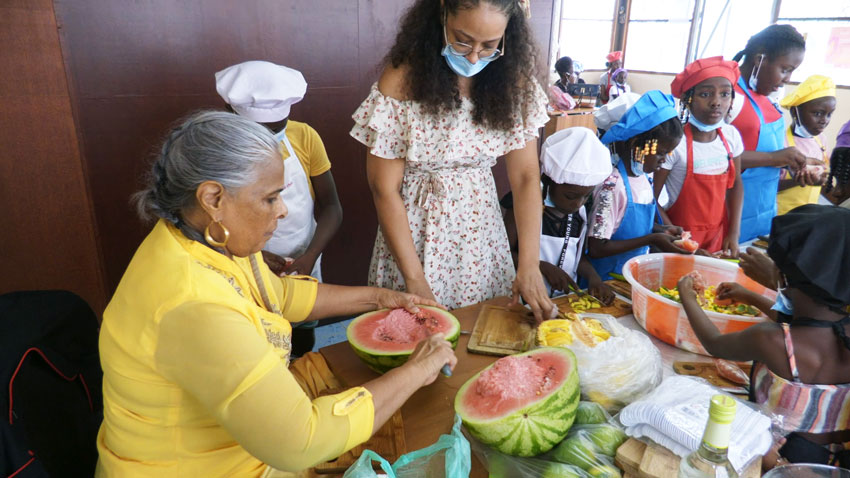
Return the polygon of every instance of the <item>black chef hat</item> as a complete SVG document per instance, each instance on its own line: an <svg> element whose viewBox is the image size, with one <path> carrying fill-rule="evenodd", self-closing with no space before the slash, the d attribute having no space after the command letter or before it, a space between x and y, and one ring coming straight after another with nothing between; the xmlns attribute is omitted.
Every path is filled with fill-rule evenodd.
<svg viewBox="0 0 850 478"><path fill-rule="evenodd" d="M768 250L768 254L786 278L788 286L796 288L807 294L818 302L837 310L842 309L850 302L850 243L847 238L850 233L850 209L831 206L808 204L796 208L785 214L773 218Z"/></svg>

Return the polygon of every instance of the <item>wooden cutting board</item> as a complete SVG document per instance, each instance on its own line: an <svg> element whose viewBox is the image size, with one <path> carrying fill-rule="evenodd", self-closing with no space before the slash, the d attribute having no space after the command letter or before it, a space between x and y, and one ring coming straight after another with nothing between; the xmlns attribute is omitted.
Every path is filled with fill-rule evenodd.
<svg viewBox="0 0 850 478"><path fill-rule="evenodd" d="M366 442L348 451L336 459L316 466L313 471L318 474L337 474L344 473L360 456L364 450L369 449L374 451L391 463L395 462L406 450L401 410L398 410L385 425Z"/></svg>
<svg viewBox="0 0 850 478"><path fill-rule="evenodd" d="M681 458L668 450L654 443L646 444L634 438L629 438L617 451L615 458L615 464L623 470L626 476L630 476L634 478L676 478ZM756 478L761 476L761 459L759 458L749 465L742 474L742 478Z"/></svg>
<svg viewBox="0 0 850 478"><path fill-rule="evenodd" d="M621 317L632 313L632 308L630 304L616 297L611 305L590 309L582 312L604 314L608 314L614 317ZM574 301L579 299L578 295L574 293L553 299L554 302L562 313L574 312L569 303L572 299Z"/></svg>
<svg viewBox="0 0 850 478"><path fill-rule="evenodd" d="M747 394L747 390L739 385L728 380L720 376L713 362L674 362L673 369L677 374L695 376L702 378L717 387L735 394ZM751 370L751 364L737 364L749 377ZM740 389L736 391L732 389Z"/></svg>
<svg viewBox="0 0 850 478"><path fill-rule="evenodd" d="M628 282L614 279L609 280L603 282L613 289L617 293L625 297L630 299L632 290L631 286Z"/></svg>
<svg viewBox="0 0 850 478"><path fill-rule="evenodd" d="M510 355L527 351L535 342L535 329L531 324L525 309L515 309L491 305L485 305L481 309L471 334L467 347L468 352L488 355L501 356Z"/></svg>

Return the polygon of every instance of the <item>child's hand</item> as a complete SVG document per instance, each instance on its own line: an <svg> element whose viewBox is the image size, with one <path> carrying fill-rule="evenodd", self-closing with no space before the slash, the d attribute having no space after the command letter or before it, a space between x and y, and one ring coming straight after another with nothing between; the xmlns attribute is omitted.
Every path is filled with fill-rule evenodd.
<svg viewBox="0 0 850 478"><path fill-rule="evenodd" d="M770 289L775 290L781 274L772 260L766 255L753 247L749 247L745 252L740 254L740 259L739 266L747 276L764 286Z"/></svg>
<svg viewBox="0 0 850 478"><path fill-rule="evenodd" d="M615 297L613 289L599 279L589 281L588 291L591 295L600 301L603 305L608 306L613 302Z"/></svg>
<svg viewBox="0 0 850 478"><path fill-rule="evenodd" d="M679 281L677 285L680 299L684 302L686 300L696 300L696 294L694 288L693 278L688 275L684 275Z"/></svg>
<svg viewBox="0 0 850 478"><path fill-rule="evenodd" d="M553 290L559 290L567 293L572 290L579 291L580 289L573 279L562 269L552 264L545 261L540 261L540 269L541 273L547 281Z"/></svg>
<svg viewBox="0 0 850 478"><path fill-rule="evenodd" d="M737 302L742 302L746 303L745 299L747 294L749 291L740 284L733 282L721 282L716 289L717 294L715 298L725 301L727 300Z"/></svg>
<svg viewBox="0 0 850 478"><path fill-rule="evenodd" d="M661 226L662 232L672 236L676 236L677 239L681 237L684 232L683 228L679 226L671 225L665 225Z"/></svg>
<svg viewBox="0 0 850 478"><path fill-rule="evenodd" d="M675 245L674 241L680 239L676 236L670 235L666 233L654 233L650 235L650 242L663 252L666 252L684 254L690 254L692 253Z"/></svg>

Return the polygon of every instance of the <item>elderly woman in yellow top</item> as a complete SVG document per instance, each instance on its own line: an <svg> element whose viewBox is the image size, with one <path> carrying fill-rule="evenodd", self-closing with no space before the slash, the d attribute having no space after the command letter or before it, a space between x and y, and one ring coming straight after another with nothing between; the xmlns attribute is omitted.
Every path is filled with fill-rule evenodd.
<svg viewBox="0 0 850 478"><path fill-rule="evenodd" d="M284 167L276 139L265 127L231 113L205 111L192 116L170 133L155 164L149 187L135 196L141 215L158 217L158 222L136 252L104 314L99 348L104 372L104 419L98 438L98 477L284 477L332 458L368 439L415 390L434 381L444 363L453 367L457 361L448 343L439 334L422 341L408 363L362 386L311 401L288 370L291 328L289 323L362 312L383 307L404 307L415 311L417 304L435 304L416 296L377 288L332 286L303 277L277 277L266 267L259 252L287 211L279 196L284 184Z"/></svg>

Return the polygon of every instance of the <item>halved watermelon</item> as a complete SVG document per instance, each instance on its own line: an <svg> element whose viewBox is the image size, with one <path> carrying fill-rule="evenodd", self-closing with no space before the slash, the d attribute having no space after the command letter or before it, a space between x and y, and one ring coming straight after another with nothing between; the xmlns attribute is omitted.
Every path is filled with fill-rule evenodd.
<svg viewBox="0 0 850 478"><path fill-rule="evenodd" d="M403 309L383 309L363 314L355 318L347 328L347 339L356 354L373 370L382 374L405 363L419 341L435 333L443 333L452 346L456 347L460 332L460 323L451 313L435 307L419 306L420 313L414 315Z"/></svg>
<svg viewBox="0 0 850 478"><path fill-rule="evenodd" d="M520 354L501 358L474 376L461 387L455 398L455 409L470 433L482 442L503 453L516 456L533 456L546 452L565 438L575 418L580 396L579 380L575 355L568 348L554 347L544 347Z"/></svg>

